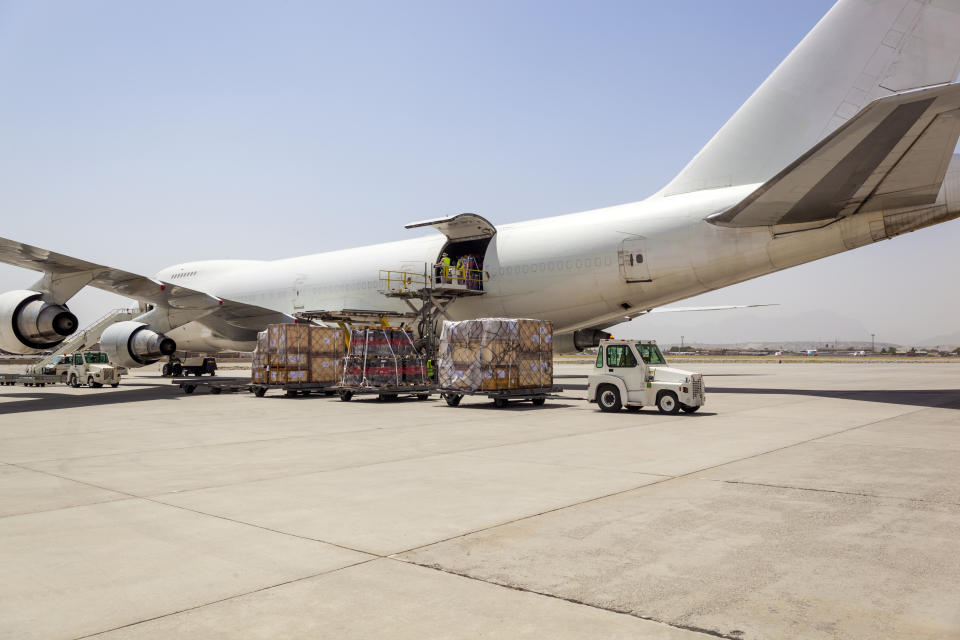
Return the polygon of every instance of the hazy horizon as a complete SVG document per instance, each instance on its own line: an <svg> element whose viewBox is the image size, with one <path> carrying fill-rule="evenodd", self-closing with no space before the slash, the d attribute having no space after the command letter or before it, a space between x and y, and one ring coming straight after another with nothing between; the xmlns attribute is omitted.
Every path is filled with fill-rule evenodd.
<svg viewBox="0 0 960 640"><path fill-rule="evenodd" d="M643 199L658 190L681 169L833 4L822 0L790 4L749 1L715 3L688 1L664 5L630 2L566 3L524 2L363 4L297 2L261 4L167 2L163 4L0 2L0 130L6 143L0 162L2 236L148 276L178 262L214 258L276 259L421 235L402 228L408 221L472 210L499 224L591 209ZM957 332L959 307L946 285L960 274L951 254L960 239L960 222L955 221L684 301L677 306L777 303L779 307L725 312L651 315L616 329L667 342L684 334L702 342L743 342L791 317L789 340L870 338L904 345ZM69 303L84 326L124 300L110 294L86 289ZM28 287L39 277L34 273L0 264L0 291Z"/></svg>

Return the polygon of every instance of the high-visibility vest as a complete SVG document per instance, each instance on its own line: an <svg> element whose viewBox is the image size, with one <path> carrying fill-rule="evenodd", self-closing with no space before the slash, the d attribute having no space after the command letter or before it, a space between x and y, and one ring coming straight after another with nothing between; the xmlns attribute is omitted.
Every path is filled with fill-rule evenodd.
<svg viewBox="0 0 960 640"><path fill-rule="evenodd" d="M427 376L431 378L433 377L434 373L434 368L433 361L431 360L427 360L426 367Z"/></svg>
<svg viewBox="0 0 960 640"><path fill-rule="evenodd" d="M450 258L447 256L443 256L440 261L443 266L448 267L450 266L451 262Z"/></svg>

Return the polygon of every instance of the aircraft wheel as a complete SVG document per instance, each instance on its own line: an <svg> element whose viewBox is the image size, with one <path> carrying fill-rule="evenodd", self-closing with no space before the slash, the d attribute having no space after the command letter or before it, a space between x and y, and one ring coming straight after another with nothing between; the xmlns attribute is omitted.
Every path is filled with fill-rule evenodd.
<svg viewBox="0 0 960 640"><path fill-rule="evenodd" d="M600 387L597 392L597 402L601 410L605 412L620 412L622 405L619 390L613 385L608 384Z"/></svg>
<svg viewBox="0 0 960 640"><path fill-rule="evenodd" d="M666 414L677 414L680 410L680 404L675 393L671 391L662 391L657 398L657 407L659 412Z"/></svg>

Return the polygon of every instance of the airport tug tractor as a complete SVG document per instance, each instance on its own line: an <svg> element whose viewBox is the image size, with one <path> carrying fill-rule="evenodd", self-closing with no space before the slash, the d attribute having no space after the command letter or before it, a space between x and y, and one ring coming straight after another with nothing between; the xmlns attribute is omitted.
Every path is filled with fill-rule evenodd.
<svg viewBox="0 0 960 640"><path fill-rule="evenodd" d="M75 388L85 385L94 388L100 388L107 384L115 388L120 384L121 374L119 369L110 362L107 353L95 351L84 351L62 356L54 366L54 375L58 375L61 382Z"/></svg>
<svg viewBox="0 0 960 640"><path fill-rule="evenodd" d="M588 379L587 398L589 402L596 402L603 412L616 412L625 406L628 410L637 411L644 406L655 405L661 413L676 414L681 410L691 413L696 411L705 404L704 386L701 374L668 367L665 359L654 341L608 339L600 342L595 367Z"/></svg>

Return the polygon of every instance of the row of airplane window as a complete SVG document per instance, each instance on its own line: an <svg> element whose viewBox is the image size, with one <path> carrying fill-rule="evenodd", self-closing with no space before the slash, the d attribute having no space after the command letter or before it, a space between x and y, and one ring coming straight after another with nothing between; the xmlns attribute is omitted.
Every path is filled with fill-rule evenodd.
<svg viewBox="0 0 960 640"><path fill-rule="evenodd" d="M500 267L497 273L501 276L509 276L551 271L574 270L588 268L598 268L602 266L612 266L612 259L608 257L595 257L593 258L563 260L504 267ZM299 294L311 293L315 295L320 295L341 291L364 289L379 289L382 285L377 281L357 281L350 283L329 285L318 287L310 287L299 289ZM266 292L241 296L240 299L249 301L275 299L287 299L294 295L291 290L274 290Z"/></svg>
<svg viewBox="0 0 960 640"><path fill-rule="evenodd" d="M589 268L598 268L602 266L612 266L612 259L609 257L594 257L594 258L562 260L521 265L515 268L511 266L499 268L499 275L504 276L517 275L540 272L570 270Z"/></svg>
<svg viewBox="0 0 960 640"><path fill-rule="evenodd" d="M192 272L183 272L171 275L171 279L188 277L189 276L193 276L197 274L199 272L195 271L190 271Z"/></svg>

